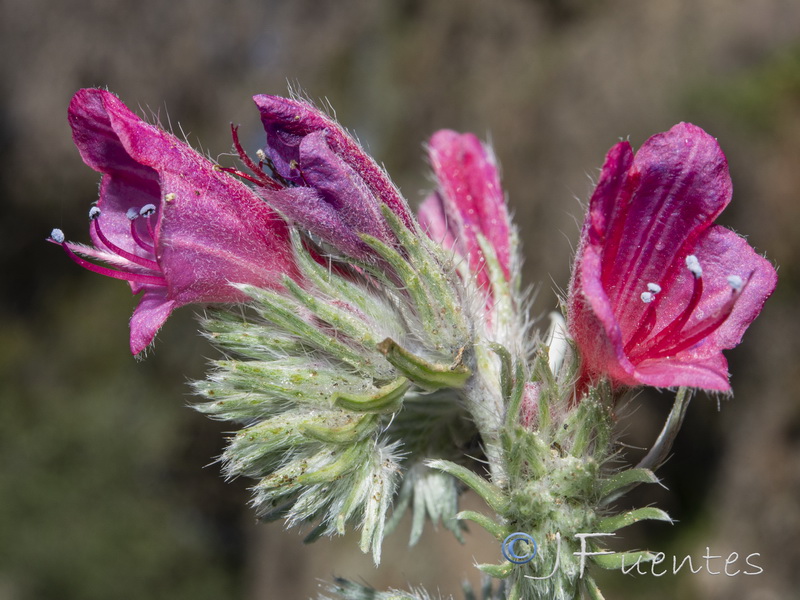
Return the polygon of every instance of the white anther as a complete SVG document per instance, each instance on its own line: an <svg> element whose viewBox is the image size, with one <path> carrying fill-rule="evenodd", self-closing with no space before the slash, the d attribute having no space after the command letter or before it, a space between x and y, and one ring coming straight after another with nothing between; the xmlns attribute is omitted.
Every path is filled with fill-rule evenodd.
<svg viewBox="0 0 800 600"><path fill-rule="evenodd" d="M148 217L152 215L156 212L156 206L152 204L147 204L140 209L139 214L144 217Z"/></svg>
<svg viewBox="0 0 800 600"><path fill-rule="evenodd" d="M651 303L655 298L655 294L650 292L643 292L640 297L643 303L647 304Z"/></svg>
<svg viewBox="0 0 800 600"><path fill-rule="evenodd" d="M648 290L653 294L657 294L661 292L661 286L655 283L648 283L647 286Z"/></svg>
<svg viewBox="0 0 800 600"><path fill-rule="evenodd" d="M686 266L696 279L702 278L702 268L696 256L694 255L688 255L685 260Z"/></svg>
<svg viewBox="0 0 800 600"><path fill-rule="evenodd" d="M171 192L166 194L164 200L168 203L174 201L176 198L176 194Z"/></svg>
<svg viewBox="0 0 800 600"><path fill-rule="evenodd" d="M266 159L266 155L263 149L257 149L256 154L257 158L261 161L265 161Z"/></svg>
<svg viewBox="0 0 800 600"><path fill-rule="evenodd" d="M737 275L730 275L726 278L728 283L733 290L733 291L737 292L741 290L743 286L743 281L741 277Z"/></svg>
<svg viewBox="0 0 800 600"><path fill-rule="evenodd" d="M135 220L140 216L139 211L135 208L132 207L128 209L126 213L126 217L131 221Z"/></svg>
<svg viewBox="0 0 800 600"><path fill-rule="evenodd" d="M97 206L93 206L89 211L89 219L92 220L98 219L101 214L101 211Z"/></svg>
<svg viewBox="0 0 800 600"><path fill-rule="evenodd" d="M55 228L51 231L50 238L52 240L59 244L63 243L65 240L65 236L62 230L58 229L59 228Z"/></svg>

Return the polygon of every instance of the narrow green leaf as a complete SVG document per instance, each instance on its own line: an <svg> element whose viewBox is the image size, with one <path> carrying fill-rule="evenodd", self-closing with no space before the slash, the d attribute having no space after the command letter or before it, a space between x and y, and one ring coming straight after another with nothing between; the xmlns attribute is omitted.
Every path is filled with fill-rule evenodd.
<svg viewBox="0 0 800 600"><path fill-rule="evenodd" d="M484 514L475 511L465 510L456 514L456 518L460 520L466 520L471 521L480 526L492 535L499 541L502 542L507 535L507 529L503 526Z"/></svg>
<svg viewBox="0 0 800 600"><path fill-rule="evenodd" d="M659 481L653 472L647 469L635 468L622 471L615 474L603 482L600 488L600 492L601 498L605 498L615 491L628 485L640 483L658 483Z"/></svg>
<svg viewBox="0 0 800 600"><path fill-rule="evenodd" d="M289 291L299 302L305 306L320 319L330 324L336 331L346 335L366 347L374 347L379 340L374 339L372 329L362 320L358 318L353 314L306 291L290 278L284 277L284 284Z"/></svg>
<svg viewBox="0 0 800 600"><path fill-rule="evenodd" d="M401 407L404 394L410 389L411 383L405 377L401 377L377 390L376 394L366 395L358 395L343 393L337 393L333 395L333 403L341 408L356 412L389 413L397 412Z"/></svg>
<svg viewBox="0 0 800 600"><path fill-rule="evenodd" d="M478 569L494 578L504 579L511 575L516 565L509 563L497 564L481 564L475 565Z"/></svg>
<svg viewBox="0 0 800 600"><path fill-rule="evenodd" d="M624 513L606 518L600 521L596 528L597 531L602 533L609 532L613 532L643 520L658 520L672 523L673 521L665 511L654 507L647 507L629 511Z"/></svg>
<svg viewBox="0 0 800 600"><path fill-rule="evenodd" d="M426 461L426 463L429 467L443 471L453 476L461 481L480 496L494 511L500 514L505 514L507 507L507 498L502 490L474 472L460 465L446 460L437 459Z"/></svg>
<svg viewBox="0 0 800 600"><path fill-rule="evenodd" d="M472 374L471 370L461 362L460 352L453 363L449 365L433 363L427 361L415 355L399 345L390 338L386 338L378 346L378 350L384 354L387 360L409 379L422 388L431 391L444 388L462 388Z"/></svg>
<svg viewBox="0 0 800 600"><path fill-rule="evenodd" d="M374 414L369 414L359 417L354 416L342 424L304 424L301 428L302 433L313 438L327 443L342 444L352 443L359 441L368 435L378 423L378 417Z"/></svg>
<svg viewBox="0 0 800 600"><path fill-rule="evenodd" d="M591 556L592 560L601 568L609 570L619 570L624 567L626 570L632 568L638 562L642 563L649 562L657 556L649 551L633 551L627 552L599 555Z"/></svg>

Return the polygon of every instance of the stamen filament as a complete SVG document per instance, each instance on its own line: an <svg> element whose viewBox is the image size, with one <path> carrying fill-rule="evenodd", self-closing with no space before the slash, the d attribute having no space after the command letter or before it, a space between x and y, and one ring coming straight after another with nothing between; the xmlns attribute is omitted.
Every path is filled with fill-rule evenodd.
<svg viewBox="0 0 800 600"><path fill-rule="evenodd" d="M155 254L155 248L151 245L144 241L140 236L137 231L135 220L131 220L131 233L134 240L140 248L152 254Z"/></svg>
<svg viewBox="0 0 800 600"><path fill-rule="evenodd" d="M151 239L154 240L156 239L155 235L151 215L150 213L149 215L145 216L146 226L147 224L147 229ZM154 250L152 254L155 254Z"/></svg>
<svg viewBox="0 0 800 600"><path fill-rule="evenodd" d="M112 243L102 232L99 225L99 218L92 219L92 225L97 236L110 250L133 263L148 269L156 271L160 271L160 267L156 261L146 259L127 251ZM148 226L149 224L149 217L148 219Z"/></svg>
<svg viewBox="0 0 800 600"><path fill-rule="evenodd" d="M692 295L689 302L679 316L653 336L650 342L630 357L633 360L645 357L650 358L655 353L661 352L666 345L668 346L674 342L690 318L700 301L703 290L703 281L702 277L694 277Z"/></svg>
<svg viewBox="0 0 800 600"><path fill-rule="evenodd" d="M741 277L735 276L738 280L737 285L733 285L729 280L732 290L731 296L717 312L716 314L703 320L683 335L681 339L676 341L672 346L658 350L652 358L660 358L674 354L692 346L718 329L727 319L730 315L744 288L749 284L752 273L743 283Z"/></svg>
<svg viewBox="0 0 800 600"><path fill-rule="evenodd" d="M153 284L162 286L166 286L167 282L163 277L124 271L120 271L101 266L84 259L71 250L67 243L59 243L54 239L53 241L62 247L68 256L78 265L90 271L109 277L126 281L144 284Z"/></svg>
<svg viewBox="0 0 800 600"><path fill-rule="evenodd" d="M683 350L692 346L718 329L728 318L739 295L737 294L734 298L730 299L715 316L704 320L696 326L683 337L671 346L659 349L647 358L660 358L678 353Z"/></svg>
<svg viewBox="0 0 800 600"><path fill-rule="evenodd" d="M281 189L282 186L276 181L266 175L261 168L254 163L241 146L238 135L238 126L231 125L231 129L234 146L240 158L248 169L255 175L256 179L235 170L230 171L256 184L275 190ZM223 168L227 172L229 169Z"/></svg>

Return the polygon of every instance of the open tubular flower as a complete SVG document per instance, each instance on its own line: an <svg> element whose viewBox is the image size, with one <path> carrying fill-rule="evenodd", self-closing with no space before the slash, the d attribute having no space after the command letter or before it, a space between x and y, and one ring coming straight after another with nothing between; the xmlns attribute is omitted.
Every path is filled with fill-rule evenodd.
<svg viewBox="0 0 800 600"><path fill-rule="evenodd" d="M736 346L774 289L777 281L775 269L734 232L712 223L731 200L732 187L726 160L715 139L694 125L683 123L647 140L635 156L628 142L617 143L609 152L591 200L573 270L568 301L568 326L581 354L583 381L607 377L617 386L652 385L662 387L684 386L726 392L730 390L726 360L721 351Z"/></svg>
<svg viewBox="0 0 800 600"><path fill-rule="evenodd" d="M262 193L267 201L300 226L347 255L361 259L374 255L359 236L365 234L386 243L394 243L392 231L381 212L381 206L385 205L408 227L412 226L413 218L406 202L386 174L336 122L310 104L299 100L258 94L254 100L261 114L267 142L265 155L274 171L277 179L286 185L285 189L276 189L270 185L262 187Z"/></svg>
<svg viewBox="0 0 800 600"><path fill-rule="evenodd" d="M160 327L175 308L191 303L241 302L246 296L229 283L247 283L264 288L279 287L282 275L295 272L286 225L275 212L247 187L224 172L178 139L137 117L115 95L100 89L83 89L74 96L68 112L76 145L85 163L103 175L98 202L89 211L92 247L66 241L62 231L54 230L51 236L77 264L97 273L128 281L134 294L143 293L131 319L130 350L136 355L149 345ZM103 261L115 268L98 265L85 258Z"/></svg>

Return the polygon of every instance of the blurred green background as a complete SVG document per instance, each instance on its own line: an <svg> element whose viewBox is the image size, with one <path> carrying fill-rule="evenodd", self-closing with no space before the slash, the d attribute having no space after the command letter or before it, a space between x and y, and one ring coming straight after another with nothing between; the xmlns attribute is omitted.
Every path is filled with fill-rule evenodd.
<svg viewBox="0 0 800 600"><path fill-rule="evenodd" d="M197 335L192 309L184 309L167 323L148 359L137 363L127 352L127 320L135 303L126 286L83 271L43 239L57 226L72 240L87 241L86 213L96 194L98 176L82 163L72 144L65 111L71 96L81 86L107 86L131 106L182 128L191 142L215 156L230 150L228 122L242 123L242 136L251 152L262 141L257 113L249 98L254 93L283 94L290 84L335 107L337 115L386 166L412 204L430 187L422 143L437 128L467 129L493 141L523 241L527 282L537 284L536 317L555 307L555 289L565 288L582 209L606 150L622 137L635 144L681 120L696 122L718 138L730 161L735 187L734 202L721 218L779 266L779 288L739 348L729 353L735 396L720 403L701 394L692 405L672 459L662 472L666 489L637 490L635 501L666 507L679 523L632 527L618 543L683 555L761 553L762 575L604 576L604 590L608 599L654 598L783 600L800 597L800 329L797 269L800 261L800 8L798 0L506 0L285 1L153 0L0 0L0 192L3 201L0 391L0 600L205 599L309 598L332 573L355 577L380 587L425 584L432 592L457 593L461 578L476 580L472 562L498 560L497 544L473 528L464 547L444 531L428 532L413 553L406 550L407 528L386 539L385 562L377 572L350 537L303 547L300 536L275 524L259 527L247 506L247 481L223 482L213 461L221 450L226 429L191 411L188 380L200 377L214 350ZM648 392L633 400L623 439L632 446L647 446L654 438L671 398Z"/></svg>

